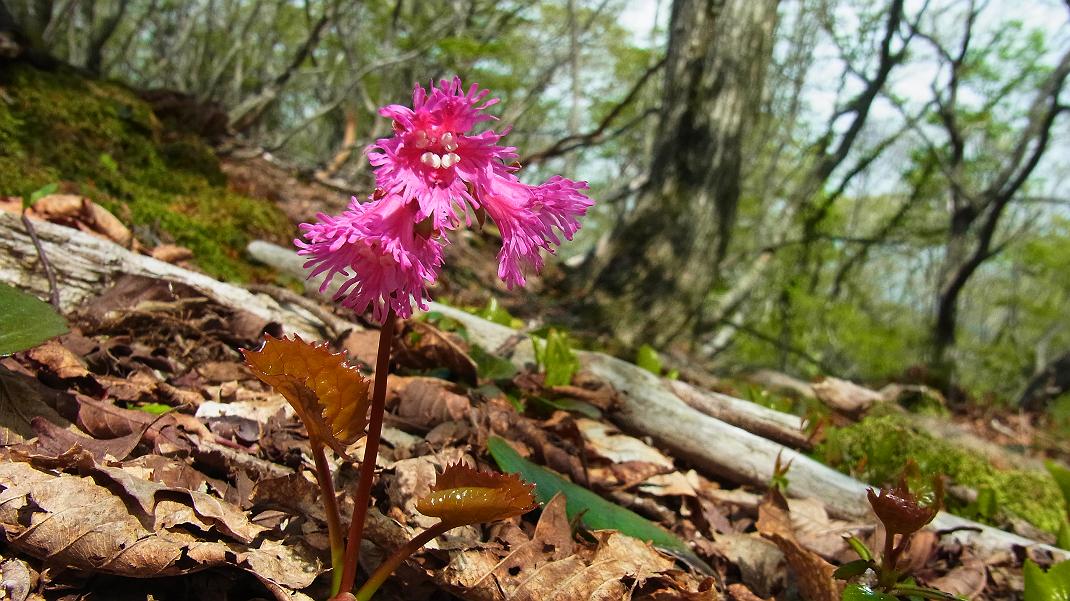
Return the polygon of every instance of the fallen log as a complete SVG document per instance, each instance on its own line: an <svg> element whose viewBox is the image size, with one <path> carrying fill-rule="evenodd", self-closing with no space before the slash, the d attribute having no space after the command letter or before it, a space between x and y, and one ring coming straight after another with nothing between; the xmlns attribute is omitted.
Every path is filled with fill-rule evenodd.
<svg viewBox="0 0 1070 601"><path fill-rule="evenodd" d="M685 382L669 380L665 384L689 406L709 416L738 427L757 435L796 449L808 449L812 446L804 430L805 421L798 416L769 409L755 403L720 393L700 389Z"/></svg>
<svg viewBox="0 0 1070 601"><path fill-rule="evenodd" d="M609 416L621 429L634 435L651 437L656 444L699 469L738 483L767 486L771 479L778 456L783 463L791 462L788 491L796 496L819 498L834 517L858 519L870 514L866 493L867 485L818 462L797 451L705 414L689 406L673 392L663 379L635 365L601 353L579 351L578 355L583 368L615 387L621 400L620 408ZM530 338L510 328L483 319L461 310L432 302L432 309L460 322L466 327L469 340L508 357L513 363L521 366L535 362ZM941 512L931 526L937 530L948 531L947 536L985 552L1021 547L1043 549L1058 558L1070 558L1070 553L1005 531ZM292 275L303 277L302 259L289 249L258 241L248 247L247 252L256 259ZM312 289L319 289L317 280L306 284Z"/></svg>
<svg viewBox="0 0 1070 601"><path fill-rule="evenodd" d="M114 243L74 229L34 219L34 228L49 262L55 270L59 286L60 305L63 311L70 311L86 300L99 294L124 273L156 278L186 284L221 304L247 311L267 320L277 322L288 332L295 332L308 338L318 338L317 332L324 329L324 324L310 312L297 305L284 305L267 295L253 293L241 287L221 282L210 277L132 252ZM16 214L0 211L0 280L44 298L48 296L49 286L37 252L29 235Z"/></svg>

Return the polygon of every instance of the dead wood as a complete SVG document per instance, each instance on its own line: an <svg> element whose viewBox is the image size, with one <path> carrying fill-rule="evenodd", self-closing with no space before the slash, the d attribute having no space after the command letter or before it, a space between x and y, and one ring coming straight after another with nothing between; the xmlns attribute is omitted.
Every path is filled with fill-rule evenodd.
<svg viewBox="0 0 1070 601"><path fill-rule="evenodd" d="M675 457L689 462L696 468L735 482L764 486L770 482L778 456L784 463L791 462L788 492L794 495L820 499L834 517L861 518L870 512L866 496L867 485L818 462L797 451L705 414L689 406L673 392L663 379L635 365L601 353L579 351L578 355L584 368L613 386L620 396L619 409L609 417L624 431L640 436L649 436L659 446L670 451ZM471 342L509 356L512 362L520 366L535 363L530 338L510 328L493 323L453 307L432 303L432 309L464 324ZM987 553L1022 546L1043 549L1058 558L1070 558L1070 553L1005 531L942 512L931 525L936 529L949 531L948 536ZM292 275L303 276L302 260L294 251L257 240L246 251L256 259ZM306 283L309 288L317 288L319 281Z"/></svg>
<svg viewBox="0 0 1070 601"><path fill-rule="evenodd" d="M55 271L58 282L60 304L64 311L69 311L107 288L122 274L131 274L162 279L188 285L223 305L242 309L267 320L280 323L287 332L295 332L311 339L319 337L316 333L324 330L325 326L317 317L298 305L278 302L270 296L252 293L244 288L221 282L210 277L132 252L116 244L77 230L42 221L33 221L37 236ZM0 280L43 297L49 294L49 285L33 242L22 225L18 215L0 212Z"/></svg>

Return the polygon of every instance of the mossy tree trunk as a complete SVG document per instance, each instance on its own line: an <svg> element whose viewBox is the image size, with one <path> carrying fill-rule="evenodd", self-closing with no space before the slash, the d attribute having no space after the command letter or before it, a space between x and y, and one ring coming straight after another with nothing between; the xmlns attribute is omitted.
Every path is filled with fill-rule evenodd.
<svg viewBox="0 0 1070 601"><path fill-rule="evenodd" d="M739 200L743 141L758 118L764 73L771 57L773 31L777 16L777 0L675 0L672 11L662 104L649 181L639 193L634 209L589 266L595 301L612 311L612 328L625 343L651 342L658 345L686 333L694 325L710 289L717 281L719 265L726 252Z"/></svg>

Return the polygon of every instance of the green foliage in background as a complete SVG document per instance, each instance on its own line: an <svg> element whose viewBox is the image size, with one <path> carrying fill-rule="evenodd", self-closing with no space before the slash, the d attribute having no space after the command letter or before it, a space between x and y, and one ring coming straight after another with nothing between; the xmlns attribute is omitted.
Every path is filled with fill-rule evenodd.
<svg viewBox="0 0 1070 601"><path fill-rule="evenodd" d="M815 455L829 465L869 483L880 485L893 483L910 459L916 461L922 475L943 474L949 478L949 484L958 484L980 491L989 490L994 498L995 515L989 515L993 505L969 507L948 498L948 508L953 512L971 512L983 521L999 525L1007 516L1017 516L1048 532L1058 533L1067 508L1054 478L1044 471L1018 470L999 470L983 458L948 442L915 430L900 416L867 417L856 424L840 428L830 428L825 439L815 450Z"/></svg>
<svg viewBox="0 0 1070 601"><path fill-rule="evenodd" d="M120 84L88 80L69 71L43 72L24 65L7 66L0 77L7 101L0 103L0 195L25 196L56 181L74 182L78 191L108 209L133 228L136 236L150 246L167 241L191 248L197 264L209 274L226 279L245 280L254 274L253 268L239 259L244 247L251 238L264 238L282 243L293 237L293 226L274 205L234 193L226 188L226 180L211 149L194 137L164 130L146 103Z"/></svg>
<svg viewBox="0 0 1070 601"><path fill-rule="evenodd" d="M66 333L68 330L66 322L51 305L6 284L0 283L0 357L34 347L53 337Z"/></svg>
<svg viewBox="0 0 1070 601"><path fill-rule="evenodd" d="M551 327L544 338L532 334L531 338L537 367L545 374L544 386L549 387L569 385L574 374L579 370L580 364L573 350L567 333Z"/></svg>

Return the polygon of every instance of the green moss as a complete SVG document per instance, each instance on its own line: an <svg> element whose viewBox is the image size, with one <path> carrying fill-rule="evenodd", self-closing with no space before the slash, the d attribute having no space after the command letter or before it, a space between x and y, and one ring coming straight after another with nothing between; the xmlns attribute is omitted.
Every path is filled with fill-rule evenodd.
<svg viewBox="0 0 1070 601"><path fill-rule="evenodd" d="M884 484L894 481L910 458L917 462L922 474L945 474L951 484L959 484L980 491L990 491L995 499L996 512L978 511L977 507L949 501L949 510L998 525L1012 515L1026 520L1039 528L1052 533L1057 532L1066 509L1058 487L1050 475L1043 471L1017 470L998 470L986 460L912 428L899 416L887 415L867 418L856 424L842 428L834 428L829 431L825 440L815 451L818 458L844 472L874 484Z"/></svg>
<svg viewBox="0 0 1070 601"><path fill-rule="evenodd" d="M147 104L122 85L87 80L69 71L44 72L25 66L15 66L0 75L4 96L0 98L0 195L20 196L55 181L69 182L68 188L90 197L126 222L144 244L171 242L191 248L198 266L213 276L243 281L256 276L255 269L240 259L243 247L254 236L282 242L292 237L294 229L281 211L271 203L230 192L213 151L196 137L165 131Z"/></svg>

